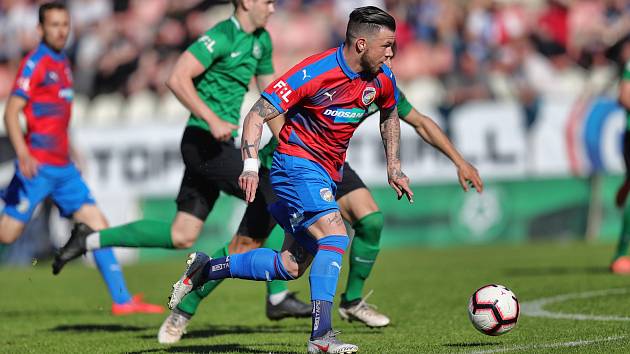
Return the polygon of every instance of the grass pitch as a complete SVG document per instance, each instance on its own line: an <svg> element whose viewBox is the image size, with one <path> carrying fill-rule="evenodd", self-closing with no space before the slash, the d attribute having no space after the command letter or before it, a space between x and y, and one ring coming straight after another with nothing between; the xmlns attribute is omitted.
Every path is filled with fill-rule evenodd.
<svg viewBox="0 0 630 354"><path fill-rule="evenodd" d="M369 301L393 319L391 327L378 330L366 328L360 324L342 322L336 313L333 320L343 339L359 345L361 353L630 353L630 278L608 274L607 269L613 246L573 244L537 244L525 246L501 246L432 250L424 249L384 250L366 287L375 291ZM256 353L304 353L311 320L290 319L271 323L264 315L264 284L233 280L226 281L202 306L188 328L188 333L180 343L170 346L157 344L156 333L165 315L137 315L116 318L110 314L110 300L96 271L75 262L57 277L52 277L49 263L41 262L30 268L0 268L2 291L0 306L0 352L13 353L31 352L36 353L156 353L167 352ZM522 303L560 295L610 289L627 289L628 293L617 291L608 295L570 299L545 305L543 309L554 313L612 316L618 319L601 321L532 317L522 314L516 328L504 336L490 337L477 332L468 321L466 307L469 294L486 283L499 283L511 288ZM165 303L172 283L183 269L183 258L178 260L125 267L128 285L134 291L143 292L149 301ZM299 290L301 299L308 299L308 282L306 277L293 283L290 289ZM344 284L340 283L338 293L343 292Z"/></svg>

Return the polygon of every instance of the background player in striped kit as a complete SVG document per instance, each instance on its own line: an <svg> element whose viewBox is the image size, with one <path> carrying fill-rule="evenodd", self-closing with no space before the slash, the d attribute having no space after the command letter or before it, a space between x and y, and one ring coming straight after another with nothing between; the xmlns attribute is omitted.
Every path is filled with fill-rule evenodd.
<svg viewBox="0 0 630 354"><path fill-rule="evenodd" d="M16 240L22 233L34 210L47 196L51 196L63 216L85 223L96 229L107 228L107 221L97 206L79 172L72 161L68 132L73 94L71 67L63 51L70 29L70 18L66 7L60 3L46 3L39 8L39 29L43 38L38 47L23 59L11 96L8 101L4 117L6 128L17 156L17 167L13 179L3 194L6 205L0 218L0 242L7 244ZM122 272L112 250L108 248L94 252L94 259L113 300L112 311L114 315L134 313L162 313L163 307L145 303L137 296L132 298L127 289ZM18 115L20 111L24 112L27 123L26 138L22 134Z"/></svg>

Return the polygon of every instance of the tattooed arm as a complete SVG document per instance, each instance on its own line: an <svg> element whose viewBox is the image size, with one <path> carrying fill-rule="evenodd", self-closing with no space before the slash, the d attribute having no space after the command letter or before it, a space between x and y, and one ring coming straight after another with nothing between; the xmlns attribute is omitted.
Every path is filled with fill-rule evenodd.
<svg viewBox="0 0 630 354"><path fill-rule="evenodd" d="M388 181L390 185L396 192L399 200L404 194L412 204L413 202L413 193L409 187L409 178L401 171L400 152L400 124L396 105L391 108L386 110L381 110L380 127L381 136L383 141L387 163Z"/></svg>
<svg viewBox="0 0 630 354"><path fill-rule="evenodd" d="M244 192L246 202L253 202L258 182L258 149L262 134L263 123L276 117L279 115L278 110L268 101L261 96L248 113L244 120L241 147L241 152L244 163L244 169L239 179L239 185Z"/></svg>

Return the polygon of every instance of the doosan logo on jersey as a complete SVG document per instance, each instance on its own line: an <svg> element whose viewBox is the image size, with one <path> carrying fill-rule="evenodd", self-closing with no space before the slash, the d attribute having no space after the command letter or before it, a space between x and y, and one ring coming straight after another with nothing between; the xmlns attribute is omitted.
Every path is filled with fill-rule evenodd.
<svg viewBox="0 0 630 354"><path fill-rule="evenodd" d="M338 110L327 109L324 111L324 115L334 117L353 118L357 118L361 117L366 113L363 111L358 112L354 111Z"/></svg>

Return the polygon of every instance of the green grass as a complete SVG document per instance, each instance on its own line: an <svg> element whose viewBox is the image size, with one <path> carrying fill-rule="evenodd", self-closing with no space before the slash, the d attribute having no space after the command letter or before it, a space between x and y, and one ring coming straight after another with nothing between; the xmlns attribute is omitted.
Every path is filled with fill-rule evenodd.
<svg viewBox="0 0 630 354"><path fill-rule="evenodd" d="M511 333L498 337L481 335L469 323L466 312L467 298L476 288L487 283L500 283L513 289L521 302L562 294L614 288L630 288L630 278L611 275L606 270L612 251L612 246L534 244L526 246L501 246L436 250L414 249L384 251L366 288L376 290L369 300L392 318L394 324L382 330L371 330L356 323L348 324L334 316L335 328L342 331L341 338L359 345L362 353L466 353L492 350L513 353L615 353L627 353L630 347L630 322L600 322L538 318L522 315L517 326ZM225 282L202 306L183 340L175 346L162 346L156 342L157 329L163 320L164 315L138 315L126 317L112 317L109 312L109 298L95 270L83 266L78 262L69 266L59 277L52 277L49 263L41 262L31 268L0 268L0 278L3 284L0 305L0 352L122 353L195 352L230 353L286 353L305 352L305 345L310 329L310 321L293 319L272 323L264 317L264 286L260 283L230 280ZM165 303L171 284L183 270L182 260L137 265L124 268L131 290L144 292L148 300ZM557 312L630 316L630 293L551 304L544 309ZM559 343L595 340L609 337L617 339L571 347L553 347ZM300 298L308 298L308 283L306 278L295 282L291 287L301 291Z"/></svg>

